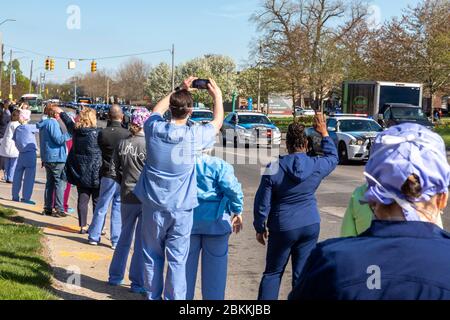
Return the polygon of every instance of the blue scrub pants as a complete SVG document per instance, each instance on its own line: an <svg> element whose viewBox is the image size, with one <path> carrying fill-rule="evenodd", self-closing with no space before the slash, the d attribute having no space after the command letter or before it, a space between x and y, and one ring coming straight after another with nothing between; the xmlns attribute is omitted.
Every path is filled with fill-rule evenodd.
<svg viewBox="0 0 450 320"><path fill-rule="evenodd" d="M172 212L168 211L162 211L143 204L142 225L142 239L144 266L144 274L145 288L148 294L148 300L161 300L164 291L164 300L186 300L186 263L189 255L190 239L190 235L193 224L193 210ZM165 281L163 280L164 274L164 268L166 256L167 256L168 268Z"/></svg>
<svg viewBox="0 0 450 320"><path fill-rule="evenodd" d="M5 178L6 182L13 182L15 170L17 165L17 162L18 158L4 158L4 164Z"/></svg>
<svg viewBox="0 0 450 320"><path fill-rule="evenodd" d="M120 186L115 180L108 178L102 178L101 182L99 198L97 203L92 222L89 229L89 240L91 241L100 242L101 238L101 234L104 227L108 210L112 201L111 218L111 241L113 245L117 245L121 231L121 209Z"/></svg>
<svg viewBox="0 0 450 320"><path fill-rule="evenodd" d="M193 300L195 295L195 291L199 259L201 251L201 268L202 294L203 300L225 300L225 293L227 276L228 254L228 245L230 234L224 235L191 235L191 239L189 255L186 268L187 288L187 300Z"/></svg>
<svg viewBox="0 0 450 320"><path fill-rule="evenodd" d="M292 265L293 273L292 286L295 288L302 271L311 252L316 246L320 232L320 224L315 224L310 226L284 232L275 232L271 231L269 234L267 258L266 263L266 268L259 290L258 300L278 300L281 280L290 257L292 257Z"/></svg>
<svg viewBox="0 0 450 320"><path fill-rule="evenodd" d="M121 208L122 228L120 237L109 270L109 283L112 285L120 285L123 281L129 254L134 235L135 239L134 244L134 251L131 262L129 277L131 281L131 290L136 293L139 293L143 291L144 282L143 261L141 239L141 228L142 204L122 204Z"/></svg>
<svg viewBox="0 0 450 320"><path fill-rule="evenodd" d="M37 156L35 151L31 151L24 153L20 153L18 158L17 163L16 169L14 174L12 190L12 197L13 201L21 201L19 200L29 201L31 200L36 174L36 166ZM22 199L20 197L20 192L22 188Z"/></svg>

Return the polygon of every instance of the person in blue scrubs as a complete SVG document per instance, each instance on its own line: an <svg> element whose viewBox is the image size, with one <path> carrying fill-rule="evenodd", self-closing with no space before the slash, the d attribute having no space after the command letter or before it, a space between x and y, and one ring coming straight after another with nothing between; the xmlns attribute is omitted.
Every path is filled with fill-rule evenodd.
<svg viewBox="0 0 450 320"><path fill-rule="evenodd" d="M373 211L375 220L369 230L355 238L345 238L330 240L320 244L313 251L295 290L290 294L290 299L303 300L450 300L450 234L439 227L439 217L447 206L450 181L450 168L443 139L437 134L418 124L401 124L379 134L372 148L371 157L367 165L365 175L369 186L363 201L369 204Z"/></svg>
<svg viewBox="0 0 450 320"><path fill-rule="evenodd" d="M280 284L289 259L292 258L292 286L295 287L309 255L316 245L320 231L320 217L315 194L323 180L334 171L338 163L338 154L336 146L328 133L324 117L320 112L315 117L315 128L323 137L322 143L323 157L311 157L306 153L308 149L308 141L305 131L305 127L299 123L294 123L289 126L286 143L289 155L282 157L276 162L269 165L267 172L263 177L255 198L254 213L254 226L257 233L257 241L263 245L268 241L266 268L260 286L258 300L277 300L279 296Z"/></svg>
<svg viewBox="0 0 450 320"><path fill-rule="evenodd" d="M121 285L123 281L129 253L133 239L133 235L135 238L133 255L131 261L129 276L131 283L131 291L134 293L145 293L143 275L142 249L141 242L141 225L142 205L133 193L135 186L144 166L146 155L145 135L143 130L144 124L151 114L146 108L139 108L132 114L130 122L130 129L132 136L127 139L123 139L115 150L112 157L111 162L110 174L116 182L120 184L121 196L121 218L122 224L121 234L109 270L109 284L115 286Z"/></svg>
<svg viewBox="0 0 450 320"><path fill-rule="evenodd" d="M214 114L212 123L200 126L187 126L188 118L192 114L194 102L192 95L189 91L196 78L192 77L184 81L183 86L160 101L153 110L153 114L145 124L144 129L146 140L147 157L144 169L136 186L134 192L143 205L142 224L142 244L143 248L145 288L148 293L148 300L186 300L186 262L188 257L191 231L193 223L193 209L198 206L197 189L197 181L195 171L195 159L197 152L214 145L218 134L222 126L224 117L222 94L220 89L212 79L208 85L208 91L214 102ZM163 116L170 109L172 116L171 122L167 122ZM166 281L163 280L166 256L168 263Z"/></svg>
<svg viewBox="0 0 450 320"><path fill-rule="evenodd" d="M223 160L209 155L212 150L206 150L197 157L196 166L199 205L194 211L194 224L191 234L189 255L186 268L187 288L187 300L194 300L195 290L200 253L201 255L201 266L202 294L203 300L224 300L226 287L228 258L228 247L229 237L232 232L240 233L243 223L242 216L244 196L241 185L235 175L233 167Z"/></svg>
<svg viewBox="0 0 450 320"><path fill-rule="evenodd" d="M31 112L28 110L20 110L20 121L21 125L15 130L13 137L16 147L19 151L19 155L13 181L12 194L12 201L21 202L28 204L35 205L35 203L31 199L33 193L33 189L35 181L37 156L37 147L36 134L40 132L35 125L29 125L28 123L31 118ZM22 189L22 198L20 198L20 192Z"/></svg>

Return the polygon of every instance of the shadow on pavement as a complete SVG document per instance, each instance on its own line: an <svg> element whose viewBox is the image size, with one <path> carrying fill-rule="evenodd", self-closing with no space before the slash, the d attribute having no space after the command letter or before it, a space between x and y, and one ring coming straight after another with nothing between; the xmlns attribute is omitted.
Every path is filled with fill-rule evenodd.
<svg viewBox="0 0 450 320"><path fill-rule="evenodd" d="M2 203L2 206L7 209L12 209L18 211L24 211L26 212L40 215L42 213L39 211L33 210L22 207L18 207L14 205ZM0 199L0 200L9 202L10 203L14 203L10 201L12 200L1 198Z"/></svg>
<svg viewBox="0 0 450 320"><path fill-rule="evenodd" d="M129 292L129 288L125 287L114 287L103 281L98 280L82 274L80 280L81 288L86 289L101 294L106 294L110 298L114 300L145 300L145 297L143 295L135 294ZM56 279L62 283L67 283L67 280L73 275L65 269L61 268L53 268L55 280ZM60 297L64 299L72 300L73 294L64 292L60 292ZM81 297L81 300L88 300L89 298L78 296ZM75 295L75 300L77 300L77 295Z"/></svg>

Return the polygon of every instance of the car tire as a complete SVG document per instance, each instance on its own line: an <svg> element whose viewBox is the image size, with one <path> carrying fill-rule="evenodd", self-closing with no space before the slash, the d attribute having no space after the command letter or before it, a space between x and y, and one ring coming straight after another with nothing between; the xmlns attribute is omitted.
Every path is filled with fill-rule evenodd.
<svg viewBox="0 0 450 320"><path fill-rule="evenodd" d="M338 150L339 152L339 164L344 165L348 164L349 160L348 159L348 151L345 143L340 141Z"/></svg>

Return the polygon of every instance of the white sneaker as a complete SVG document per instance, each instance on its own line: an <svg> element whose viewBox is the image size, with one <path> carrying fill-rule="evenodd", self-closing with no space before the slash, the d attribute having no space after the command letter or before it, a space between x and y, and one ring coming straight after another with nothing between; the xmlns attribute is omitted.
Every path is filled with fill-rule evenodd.
<svg viewBox="0 0 450 320"><path fill-rule="evenodd" d="M89 245L96 246L98 246L98 242L93 241L89 241Z"/></svg>
<svg viewBox="0 0 450 320"><path fill-rule="evenodd" d="M118 245L112 245L111 248L112 250L116 250L116 246Z"/></svg>

